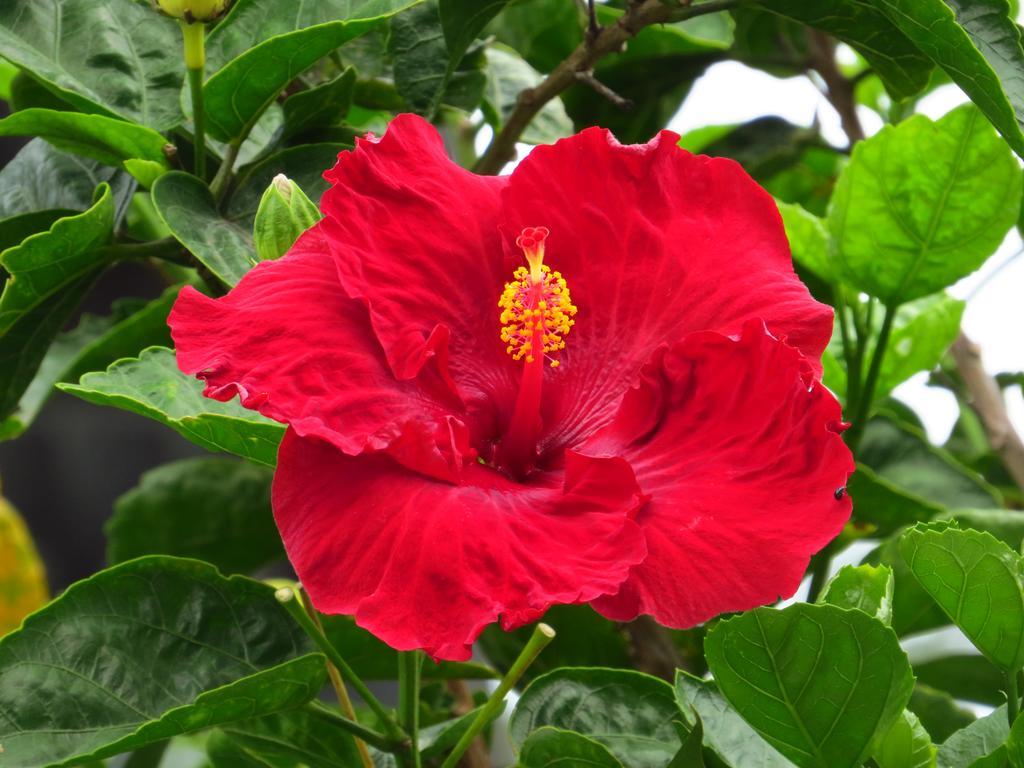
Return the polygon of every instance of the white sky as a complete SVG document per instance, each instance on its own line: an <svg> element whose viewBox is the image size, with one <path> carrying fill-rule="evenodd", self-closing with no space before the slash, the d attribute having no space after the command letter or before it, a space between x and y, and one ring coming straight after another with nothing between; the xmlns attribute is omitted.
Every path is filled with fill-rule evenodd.
<svg viewBox="0 0 1024 768"><path fill-rule="evenodd" d="M805 77L779 79L735 62L715 64L698 82L669 126L680 134L705 125L747 121L763 115L778 115L795 124L811 126L817 114L824 138L838 145L845 145L846 141L838 116L811 81ZM991 279L985 280L1022 249L1021 238L1013 228L997 253L977 272L952 287L951 294L969 301L963 319L964 332L982 347L985 365L991 372L1024 370L1024 258L1016 258ZM919 412L933 441L942 442L948 435L958 415L955 400L949 392L926 386L927 374L920 374L896 389L895 395ZM920 112L937 119L967 99L956 86L941 87L921 101ZM1024 399L1018 387L1007 395L1008 409L1018 430L1024 433ZM880 118L869 110L861 109L861 116L866 130L871 134L882 126Z"/></svg>

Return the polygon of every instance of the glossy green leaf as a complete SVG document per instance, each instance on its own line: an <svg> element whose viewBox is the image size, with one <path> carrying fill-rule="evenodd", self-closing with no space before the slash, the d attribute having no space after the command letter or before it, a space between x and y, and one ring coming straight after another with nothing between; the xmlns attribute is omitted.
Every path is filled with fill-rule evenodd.
<svg viewBox="0 0 1024 768"><path fill-rule="evenodd" d="M364 680L394 680L398 671L398 653L378 639L368 631L356 625L353 619L347 616L332 615L321 617L325 634L357 674ZM456 679L496 679L501 676L494 669L477 662L458 662L425 660L420 673L425 680Z"/></svg>
<svg viewBox="0 0 1024 768"><path fill-rule="evenodd" d="M792 768L793 763L784 757L755 731L726 701L712 681L701 680L681 670L677 674L675 685L675 695L684 718L688 721L692 720L691 710L697 713L704 728L704 744L726 765L732 768Z"/></svg>
<svg viewBox="0 0 1024 768"><path fill-rule="evenodd" d="M943 523L911 528L900 539L900 552L916 578L925 590L984 655L1004 671L1015 672L1024 666L1024 567L1018 554L988 533L962 529Z"/></svg>
<svg viewBox="0 0 1024 768"><path fill-rule="evenodd" d="M522 748L530 734L541 727L548 726L582 733L599 742L625 764L635 768L665 768L682 744L672 723L679 718L672 687L659 679L633 671L601 668L563 668L538 677L525 689L512 716L509 727L510 738L515 748Z"/></svg>
<svg viewBox="0 0 1024 768"><path fill-rule="evenodd" d="M487 121L496 131L500 130L515 107L520 92L538 85L543 77L511 48L498 44L486 48L487 70L487 80L482 107ZM573 124L560 99L556 97L544 105L522 134L521 141L531 144L552 143L573 133Z"/></svg>
<svg viewBox="0 0 1024 768"><path fill-rule="evenodd" d="M86 374L78 384L59 384L58 388L98 405L118 407L156 420L170 427L187 439L209 450L232 453L260 464L275 466L277 447L284 432L284 426L243 407L235 400L224 402L202 397L203 386L201 382L180 372L172 350L160 347L152 347L143 351L138 357L119 360L105 371Z"/></svg>
<svg viewBox="0 0 1024 768"><path fill-rule="evenodd" d="M824 605L797 604L782 610L760 608L719 623L706 635L705 648L708 664L723 695L749 724L785 756L802 768L853 768L863 763L876 740L892 726L910 698L914 680L910 666L894 632L883 624L861 612Z"/></svg>
<svg viewBox="0 0 1024 768"><path fill-rule="evenodd" d="M562 667L592 666L611 667L631 667L628 639L619 625L601 616L588 605L560 605L551 607L541 619L555 630L555 637L525 673L524 680L529 680L538 675ZM533 631L532 625L508 632L494 624L484 630L478 641L487 658L500 670L508 671L525 646Z"/></svg>
<svg viewBox="0 0 1024 768"><path fill-rule="evenodd" d="M115 212L110 186L103 184L97 189L94 205L83 213L57 220L48 231L31 236L19 245L0 253L0 264L9 275L0 298L0 337L27 313L33 310L66 286L91 273L110 260L102 248L112 238Z"/></svg>
<svg viewBox="0 0 1024 768"><path fill-rule="evenodd" d="M963 105L936 122L918 114L895 126L885 126L877 135L858 143L835 189L829 213L829 227L833 235L835 252L849 284L890 304L899 304L941 290L978 268L993 253L1016 220L1021 200L1021 173L1010 150L972 105Z"/></svg>
<svg viewBox="0 0 1024 768"><path fill-rule="evenodd" d="M28 212L0 219L0 252L17 245L30 236L47 231L59 219L74 215L77 211L65 209L53 209Z"/></svg>
<svg viewBox="0 0 1024 768"><path fill-rule="evenodd" d="M882 541L881 545L864 558L864 562L876 565L882 564L887 566L892 570L894 578L893 610L892 625L893 629L900 637L929 629L949 625L949 619L922 588L899 553L899 532Z"/></svg>
<svg viewBox="0 0 1024 768"><path fill-rule="evenodd" d="M126 209L134 187L130 178L125 174L92 161L61 152L41 139L35 139L27 144L0 172L0 219L46 210L85 211L93 205L95 188L104 181L111 186L118 220Z"/></svg>
<svg viewBox="0 0 1024 768"><path fill-rule="evenodd" d="M356 76L355 68L350 67L335 78L315 87L294 94L286 99L283 105L283 123L280 133L280 139L287 140L310 129L321 128L334 125L346 115L351 105Z"/></svg>
<svg viewBox="0 0 1024 768"><path fill-rule="evenodd" d="M318 0L314 2L284 3L279 0L236 0L228 14L210 34L207 43L207 58L209 71L216 71L232 60L273 37L329 22L340 21L346 25L348 40L362 34L401 10L416 4L422 0Z"/></svg>
<svg viewBox="0 0 1024 768"><path fill-rule="evenodd" d="M915 688L907 709L917 716L935 744L940 744L958 730L971 724L976 718L972 712L958 704L950 694L919 681ZM915 674L919 676L919 671L915 666Z"/></svg>
<svg viewBox="0 0 1024 768"><path fill-rule="evenodd" d="M272 37L233 59L206 81L203 87L203 95L208 116L208 130L213 137L222 141L239 141L245 138L264 111L277 97L282 89L296 77L311 67L319 60L359 33L361 25L350 25L343 21L332 21Z"/></svg>
<svg viewBox="0 0 1024 768"><path fill-rule="evenodd" d="M830 579L822 592L818 602L839 607L859 610L887 625L891 625L894 582L892 570L886 566L858 565L860 566L845 566Z"/></svg>
<svg viewBox="0 0 1024 768"><path fill-rule="evenodd" d="M46 352L37 372L18 402L16 410L7 418L0 421L0 440L10 439L19 435L31 424L59 381L75 381L86 372L103 369L118 359L137 353L147 346L172 343L166 319L179 288L175 287L166 291L163 296L149 303L130 301L116 302L108 316L84 315L75 329L57 336ZM91 284L91 276L86 281Z"/></svg>
<svg viewBox="0 0 1024 768"><path fill-rule="evenodd" d="M205 457L184 460L164 465L144 474L138 486L119 498L114 505L114 513L106 525L108 563L115 564L148 554L159 554L189 557L209 562L225 573L247 573L285 557L270 505L270 490L273 474L269 469L225 458Z"/></svg>
<svg viewBox="0 0 1024 768"><path fill-rule="evenodd" d="M935 768L937 751L929 735L916 715L906 709L881 740L873 753L873 757L879 768Z"/></svg>
<svg viewBox="0 0 1024 768"><path fill-rule="evenodd" d="M974 471L966 468L941 449L931 445L921 430L883 414L870 420L862 438L858 459L872 469L878 477L888 481L901 490L947 508L985 508L1002 506L1002 500L999 493Z"/></svg>
<svg viewBox="0 0 1024 768"><path fill-rule="evenodd" d="M520 747L517 768L622 768L623 764L601 743L578 733L549 726L545 726L533 731Z"/></svg>
<svg viewBox="0 0 1024 768"><path fill-rule="evenodd" d="M195 176L182 172L171 172L159 178L152 188L152 199L158 213L175 238L214 274L227 285L234 285L257 261L250 233L246 230L221 216L207 186Z"/></svg>
<svg viewBox="0 0 1024 768"><path fill-rule="evenodd" d="M509 4L505 9L485 30L485 34L493 34L498 41L514 49L536 69L542 72L549 72L571 53L581 39L583 21L579 6L565 3L560 0L522 0ZM544 19L544 24L538 23L537 19Z"/></svg>
<svg viewBox="0 0 1024 768"><path fill-rule="evenodd" d="M938 748L937 763L938 768L970 768L977 761L999 749L1009 735L1009 728L1005 706L1001 706L987 716L978 720L951 736Z"/></svg>
<svg viewBox="0 0 1024 768"><path fill-rule="evenodd" d="M16 112L0 121L0 136L39 136L61 150L88 157L109 166L117 166L127 159L147 160L167 167L167 159L162 150L168 143L161 134L144 126L109 117L43 109L30 109Z"/></svg>
<svg viewBox="0 0 1024 768"><path fill-rule="evenodd" d="M483 28L508 4L509 0L438 0L438 11L445 41L448 50L460 56L462 52L466 51Z"/></svg>
<svg viewBox="0 0 1024 768"><path fill-rule="evenodd" d="M323 177L324 172L333 167L337 161L339 152L352 148L348 145L336 143L324 143L293 147L274 154L262 161L240 169L238 181L227 208L227 217L244 230L251 230L262 195L276 174L282 173L299 185L314 203L318 203L322 194L328 186Z"/></svg>
<svg viewBox="0 0 1024 768"><path fill-rule="evenodd" d="M159 15L146 5L128 0L6 0L0 7L0 48L7 59L32 73L62 98L83 111L117 115L159 130L175 126L181 119L179 101L184 75L181 34L173 20Z"/></svg>
<svg viewBox="0 0 1024 768"><path fill-rule="evenodd" d="M933 65L917 48L907 32L891 22L869 2L847 2L843 0L759 0L760 5L770 11L822 30L848 43L867 59L886 84L891 93L898 98L912 96L924 88Z"/></svg>
<svg viewBox="0 0 1024 768"><path fill-rule="evenodd" d="M8 714L0 725L3 761L24 768L77 764L126 751L176 735L296 707L316 696L325 680L324 657L309 652L310 642L274 598L271 587L240 577L224 578L209 564L174 558L150 557L115 566L71 587L62 596L28 619L21 630L0 640L0 710Z"/></svg>
<svg viewBox="0 0 1024 768"><path fill-rule="evenodd" d="M930 57L976 104L1018 154L1024 155L1024 135L1020 129L1024 116L1024 52L1021 47L1021 35L1007 0L870 0L871 4L880 10L912 40L922 53Z"/></svg>

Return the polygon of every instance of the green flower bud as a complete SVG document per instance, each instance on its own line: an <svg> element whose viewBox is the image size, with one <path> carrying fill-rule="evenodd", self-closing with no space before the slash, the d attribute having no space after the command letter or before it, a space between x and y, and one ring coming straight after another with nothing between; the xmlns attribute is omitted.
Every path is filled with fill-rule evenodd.
<svg viewBox="0 0 1024 768"><path fill-rule="evenodd" d="M188 22L205 22L212 21L220 17L225 11L231 0L156 0L157 6L166 14L174 18L183 19Z"/></svg>
<svg viewBox="0 0 1024 768"><path fill-rule="evenodd" d="M254 227L254 241L259 260L277 259L288 251L300 235L320 220L321 215L315 204L308 198L297 184L280 173L274 179L263 195L256 215Z"/></svg>

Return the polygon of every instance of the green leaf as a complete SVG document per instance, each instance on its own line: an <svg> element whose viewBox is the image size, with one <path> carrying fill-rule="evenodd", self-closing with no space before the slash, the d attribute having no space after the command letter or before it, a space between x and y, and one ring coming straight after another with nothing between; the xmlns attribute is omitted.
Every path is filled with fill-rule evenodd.
<svg viewBox="0 0 1024 768"><path fill-rule="evenodd" d="M93 272L64 287L61 292L20 317L0 338L0 425L6 438L8 429L17 430L12 424L18 421L17 415L9 422L8 417L16 413L26 391L32 384L44 360L49 344L71 317L95 282L98 272Z"/></svg>
<svg viewBox="0 0 1024 768"><path fill-rule="evenodd" d="M209 35L207 42L207 60L210 72L218 70L230 61L276 36L329 22L342 21L346 26L349 39L357 37L405 8L416 4L422 0L316 0L316 2L284 3L279 0L236 0L228 14Z"/></svg>
<svg viewBox="0 0 1024 768"><path fill-rule="evenodd" d="M156 344L171 344L166 318L177 295L178 287L169 288L160 298L140 306L137 302L123 301L115 303L110 315L103 317L84 315L76 328L58 336L50 346L37 372L18 402L16 410L6 419L0 421L0 440L10 439L19 435L31 424L59 381L75 381L86 372L103 369L119 358L138 353L141 349ZM91 285L91 276L86 281Z"/></svg>
<svg viewBox="0 0 1024 768"><path fill-rule="evenodd" d="M102 183L96 190L95 203L90 209L80 214L57 220L48 231L31 236L19 245L0 253L0 265L6 269L9 275L0 298L0 337L14 325L16 321L37 307L64 287L93 272L110 259L100 249L112 238L115 212L110 186Z"/></svg>
<svg viewBox="0 0 1024 768"><path fill-rule="evenodd" d="M793 764L783 756L757 733L725 700L712 681L704 681L679 669L675 684L675 696L685 719L691 720L691 710L697 713L700 722L704 724L704 744L725 764L734 768L753 766L760 768L792 768Z"/></svg>
<svg viewBox="0 0 1024 768"><path fill-rule="evenodd" d="M180 372L172 350L160 347L145 349L137 358L121 359L105 371L86 374L78 384L59 384L58 388L98 405L118 407L156 420L170 427L187 439L208 450L232 453L260 464L275 466L277 447L284 432L284 426L243 407L236 401L222 402L202 397L203 386L201 382Z"/></svg>
<svg viewBox="0 0 1024 768"><path fill-rule="evenodd" d="M177 735L299 706L316 695L326 679L323 656L308 653L310 643L274 598L271 587L242 577L223 578L212 566L197 561L151 556L111 568L72 586L59 598L26 620L22 629L0 640L0 710L8 714L0 725L3 759L22 768L77 764L130 750Z"/></svg>
<svg viewBox="0 0 1024 768"><path fill-rule="evenodd" d="M931 58L970 97L1018 154L1024 155L1024 135L1020 129L1024 116L1024 52L1021 47L1021 34L1006 0L869 0L912 40L922 53Z"/></svg>
<svg viewBox="0 0 1024 768"><path fill-rule="evenodd" d="M99 184L107 182L113 190L118 220L126 209L134 187L130 178L112 168L58 151L41 139L35 139L27 144L0 172L0 219L28 213L49 210L83 211L94 204L94 191Z"/></svg>
<svg viewBox="0 0 1024 768"><path fill-rule="evenodd" d="M537 729L546 726L578 732L599 742L631 768L665 768L682 744L672 722L679 717L671 686L656 678L633 671L601 668L562 668L536 678L524 691L511 717L509 735L514 747L522 748L530 734Z"/></svg>
<svg viewBox="0 0 1024 768"><path fill-rule="evenodd" d="M866 556L864 562L877 565L882 563L892 569L894 580L892 628L900 637L929 629L948 625L949 619L921 587L899 553L899 532L882 541L880 546Z"/></svg>
<svg viewBox="0 0 1024 768"><path fill-rule="evenodd" d="M987 532L964 530L943 523L911 528L900 539L900 552L919 583L980 651L997 666L1009 673L1019 671L1024 665L1024 568L1018 554Z"/></svg>
<svg viewBox="0 0 1024 768"><path fill-rule="evenodd" d="M320 128L334 125L341 121L347 113L351 105L356 78L356 70L350 67L335 78L315 87L294 94L286 99L283 105L283 123L280 134L281 140L286 140L311 129Z"/></svg>
<svg viewBox="0 0 1024 768"><path fill-rule="evenodd" d="M1009 730L1006 707L1002 706L991 713L952 735L938 748L937 763L939 768L969 768L978 760L998 750L1008 737Z"/></svg>
<svg viewBox="0 0 1024 768"><path fill-rule="evenodd" d="M517 768L622 768L623 764L601 743L578 733L549 726L544 726L532 732L520 747Z"/></svg>
<svg viewBox="0 0 1024 768"><path fill-rule="evenodd" d="M886 566L861 565L857 566L847 565L835 574L826 585L818 601L819 603L859 610L887 625L891 625L894 582L892 570Z"/></svg>
<svg viewBox="0 0 1024 768"><path fill-rule="evenodd" d="M163 175L153 186L152 199L157 212L178 241L184 246L219 279L229 286L236 284L257 261L249 232L221 216L208 187L193 175L178 171Z"/></svg>
<svg viewBox="0 0 1024 768"><path fill-rule="evenodd" d="M325 633L356 673L364 680L394 680L398 671L398 653L378 639L368 631L358 626L350 616L326 615L321 617ZM477 662L424 661L421 672L424 680L457 679L496 679L501 677L494 669Z"/></svg>
<svg viewBox="0 0 1024 768"><path fill-rule="evenodd" d="M159 15L146 5L128 0L91 0L84 2L69 0L8 0L0 6L0 47L5 57L41 80L59 96L83 111L115 115L161 130L176 126L182 120L179 99L184 77L181 34L173 20Z"/></svg>
<svg viewBox="0 0 1024 768"><path fill-rule="evenodd" d="M682 746L666 768L705 768L704 750L703 723L699 715L693 712L693 721L688 734L684 735L681 731Z"/></svg>
<svg viewBox="0 0 1024 768"><path fill-rule="evenodd" d="M519 93L540 83L543 77L512 49L496 43L486 48L487 70L487 82L482 105L485 117L495 131L499 132L516 105ZM531 144L552 143L573 133L573 125L559 97L545 104L523 132L521 141Z"/></svg>
<svg viewBox="0 0 1024 768"><path fill-rule="evenodd" d="M927 662L919 662L915 664L915 672L920 682L949 693L953 698L996 706L1006 700L1000 690L1005 686L1005 679L1002 673L989 661L981 655L953 655Z"/></svg>
<svg viewBox="0 0 1024 768"><path fill-rule="evenodd" d="M303 708L227 725L222 730L231 744L259 766L306 766L310 768L335 768L360 765L360 759L352 737L345 731L315 715L311 710ZM216 768L221 768L221 763L215 762Z"/></svg>
<svg viewBox="0 0 1024 768"><path fill-rule="evenodd" d="M0 136L39 136L61 150L88 157L109 166L117 166L127 159L149 160L167 168L167 159L163 152L167 142L161 134L149 128L110 117L44 109L30 109L19 111L0 121Z"/></svg>
<svg viewBox="0 0 1024 768"><path fill-rule="evenodd" d="M922 724L930 735L933 743L940 744L947 740L956 731L972 723L976 718L972 712L960 706L948 692L924 684L918 681L907 709L917 715ZM920 670L915 666L915 674L920 676Z"/></svg>
<svg viewBox="0 0 1024 768"><path fill-rule="evenodd" d="M873 753L873 758L880 768L936 768L936 750L927 731L923 727L919 719L911 712L906 709L881 740Z"/></svg>
<svg viewBox="0 0 1024 768"><path fill-rule="evenodd" d="M451 55L460 57L467 50L484 27L508 4L509 0L438 0L438 11L446 46Z"/></svg>
<svg viewBox="0 0 1024 768"><path fill-rule="evenodd" d="M820 278L832 284L838 280L837 270L829 254L828 232L824 221L810 213L800 205L791 203L779 202L778 207L782 217L794 260L799 264L815 273Z"/></svg>
<svg viewBox="0 0 1024 768"><path fill-rule="evenodd" d="M865 464L857 464L857 470L848 481L847 490L855 501L855 515L857 522L872 524L876 529L873 533L880 535L887 535L905 526L934 519L945 513L945 508L921 497L880 476Z"/></svg>
<svg viewBox="0 0 1024 768"><path fill-rule="evenodd" d="M108 563L115 564L148 554L159 554L189 557L210 562L224 573L247 573L285 557L270 505L270 490L273 474L269 469L230 459L210 457L188 459L164 465L144 474L138 486L119 498L114 505L114 513L106 525Z"/></svg>
<svg viewBox="0 0 1024 768"><path fill-rule="evenodd" d="M904 492L949 508L985 508L1002 506L1002 500L998 492L976 473L966 468L941 449L931 445L921 430L894 420L885 414L870 419L862 439L858 459L872 469L878 477L888 481Z"/></svg>
<svg viewBox="0 0 1024 768"><path fill-rule="evenodd" d="M631 665L628 640L619 626L601 616L588 605L553 605L541 619L556 631L554 639L530 666L523 679L528 680L545 672L568 666L627 667ZM500 670L508 671L525 646L533 631L532 625L508 632L494 624L484 630L478 641L487 658Z"/></svg>
<svg viewBox="0 0 1024 768"><path fill-rule="evenodd" d="M17 245L32 235L47 231L59 219L74 215L78 211L63 209L43 210L20 214L0 219L0 252Z"/></svg>
<svg viewBox="0 0 1024 768"><path fill-rule="evenodd" d="M706 636L705 648L708 664L722 693L744 719L772 745L801 768L851 768L862 765L876 740L891 727L910 699L914 680L910 665L893 631L862 612L825 605L797 604L782 610L761 608L721 622Z"/></svg>
<svg viewBox="0 0 1024 768"><path fill-rule="evenodd" d="M245 230L251 230L262 196L276 174L282 173L299 185L314 203L318 203L328 185L323 176L324 172L334 166L341 151L351 149L350 145L335 143L323 143L293 147L275 154L262 161L240 169L238 180L227 209L228 218Z"/></svg>
<svg viewBox="0 0 1024 768"><path fill-rule="evenodd" d="M273 179L262 197L254 224L253 237L257 255L260 260L276 259L284 255L304 232L316 224L321 218L320 212L295 182L280 174Z"/></svg>
<svg viewBox="0 0 1024 768"><path fill-rule="evenodd" d="M850 162L842 172L829 209L829 227L833 235L835 253L850 284L892 306L941 290L978 268L993 253L1016 220L1021 200L1021 174L1013 154L972 105L963 105L936 122L917 114L897 125L884 127L878 134L856 145Z"/></svg>
<svg viewBox="0 0 1024 768"><path fill-rule="evenodd" d="M843 0L760 0L760 5L770 11L822 30L849 44L867 60L885 83L889 91L898 99L913 96L924 88L934 64L917 49L908 32L891 22L869 2L847 2Z"/></svg>
<svg viewBox="0 0 1024 768"><path fill-rule="evenodd" d="M342 21L333 21L271 37L233 59L206 81L203 87L203 95L208 117L208 129L211 136L222 141L238 142L245 138L264 111L293 79L314 65L319 60L364 30L363 26Z"/></svg>

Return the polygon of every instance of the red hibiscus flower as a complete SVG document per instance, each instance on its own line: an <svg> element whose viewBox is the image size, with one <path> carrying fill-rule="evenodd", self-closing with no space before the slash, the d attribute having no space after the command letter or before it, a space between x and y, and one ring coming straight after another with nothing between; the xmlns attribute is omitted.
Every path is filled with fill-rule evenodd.
<svg viewBox="0 0 1024 768"><path fill-rule="evenodd" d="M689 155L667 131L646 145L624 146L599 128L533 151L509 177L480 177L452 164L435 129L415 116L396 117L382 139L363 139L325 176L333 185L322 198L323 220L278 261L259 264L225 297L214 301L187 287L170 318L181 368L207 381L206 395L225 401L237 394L244 405L289 425L280 449L273 496L275 515L291 561L319 611L354 615L359 623L397 649L423 648L437 658L465 659L482 628L500 618L506 629L537 619L551 604L589 602L610 618L628 621L642 612L671 627L689 627L723 612L747 609L795 592L811 555L838 533L850 512L850 500L838 492L854 467L839 432L840 406L818 380L818 361L832 331L831 310L813 301L795 275L774 201L732 161Z"/></svg>

